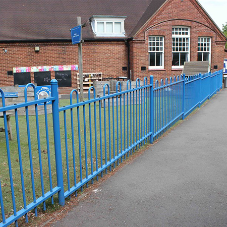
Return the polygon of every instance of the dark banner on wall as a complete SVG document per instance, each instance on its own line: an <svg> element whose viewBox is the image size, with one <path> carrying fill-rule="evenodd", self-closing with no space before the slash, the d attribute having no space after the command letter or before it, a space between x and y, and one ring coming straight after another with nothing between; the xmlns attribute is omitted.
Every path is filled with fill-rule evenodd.
<svg viewBox="0 0 227 227"><path fill-rule="evenodd" d="M25 72L21 73L14 73L14 85L25 85L29 83L31 83L31 77L30 72Z"/></svg>
<svg viewBox="0 0 227 227"><path fill-rule="evenodd" d="M58 86L61 87L71 87L71 71L56 71L55 74L55 78L58 82Z"/></svg>
<svg viewBox="0 0 227 227"><path fill-rule="evenodd" d="M50 85L51 77L51 72L49 71L45 71L47 72L35 72L34 75L34 80L37 85L37 86Z"/></svg>

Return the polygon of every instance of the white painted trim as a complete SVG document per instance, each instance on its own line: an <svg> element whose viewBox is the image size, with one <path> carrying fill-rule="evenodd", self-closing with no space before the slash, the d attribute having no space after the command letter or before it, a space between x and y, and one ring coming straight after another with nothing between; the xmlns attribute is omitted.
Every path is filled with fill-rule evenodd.
<svg viewBox="0 0 227 227"><path fill-rule="evenodd" d="M93 17L91 23L91 25L92 29L96 36L101 37L125 37L125 35L124 20L127 18L121 18L113 17L107 18L109 17ZM105 32L106 30L106 22L112 22L113 24L113 33L109 33ZM114 33L114 23L117 22L121 23L121 33ZM97 23L100 22L104 22L104 32L102 33L98 33L97 30Z"/></svg>
<svg viewBox="0 0 227 227"><path fill-rule="evenodd" d="M164 66L150 66L149 65L148 70L164 70Z"/></svg>
<svg viewBox="0 0 227 227"><path fill-rule="evenodd" d="M189 51L187 52L186 50L185 52L181 51L173 51L172 49L172 53L188 53L188 58L188 62L190 62L190 54L191 56L190 51L191 53L190 49L191 45L190 46L191 40L191 32L190 34L191 28L187 26L174 26L171 28L187 28L188 30L188 35L173 35L172 33L172 38L189 38L189 44L188 49ZM184 68L184 66L182 65L180 66L172 66L172 69L177 69L179 68L180 70Z"/></svg>
<svg viewBox="0 0 227 227"><path fill-rule="evenodd" d="M211 52L212 44L212 37L202 36L197 37L200 38L209 38L210 40L210 50L208 51L198 51L198 48L197 51L197 56L198 58L198 53L209 53L209 65L211 65L211 56L212 50ZM198 42L197 44L197 49L198 47Z"/></svg>
<svg viewBox="0 0 227 227"><path fill-rule="evenodd" d="M162 66L148 66L149 70L154 69L164 69L164 65L165 51L165 38L164 36L160 36L150 35L148 38L148 53L152 53L153 52L153 53L162 52ZM149 51L149 42L153 42L151 41L149 41L149 37L162 37L163 39L163 51L153 51Z"/></svg>
<svg viewBox="0 0 227 227"><path fill-rule="evenodd" d="M177 70L181 70L185 67L183 66L172 66L172 69Z"/></svg>

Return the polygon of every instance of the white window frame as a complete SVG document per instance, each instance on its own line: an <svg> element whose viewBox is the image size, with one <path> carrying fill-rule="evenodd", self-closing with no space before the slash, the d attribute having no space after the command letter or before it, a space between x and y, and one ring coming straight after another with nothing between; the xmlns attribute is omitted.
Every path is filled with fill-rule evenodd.
<svg viewBox="0 0 227 227"><path fill-rule="evenodd" d="M174 52L175 53L179 53L180 56L180 53L188 53L188 61L190 61L190 27L180 26L176 26L172 27L172 56ZM173 43L173 39L178 39L176 38L181 39L188 39L188 46L185 46L188 50L182 51L184 50L177 50L179 51L174 50ZM172 64L172 69L183 69L184 65L174 66ZM183 47L184 49L184 46L180 46L179 44L179 46L175 46L175 48L179 48ZM172 59L173 61L173 56Z"/></svg>
<svg viewBox="0 0 227 227"><path fill-rule="evenodd" d="M148 45L149 61L149 70L156 69L164 69L164 44L165 46L164 40L164 36L149 36L148 39ZM162 59L161 66L150 66L150 53L155 53L155 59L156 57L156 53L161 53L162 55ZM163 45L156 45L156 43L158 43L159 42L163 42ZM153 43L151 42L155 42L155 45L156 46L154 46L149 43ZM150 38L155 38L155 41L150 40ZM163 40L157 40L157 38L161 38ZM155 50L151 50L150 48L155 48Z"/></svg>
<svg viewBox="0 0 227 227"><path fill-rule="evenodd" d="M200 36L202 37L198 37L198 45L197 58L198 61L198 53L202 53L202 62L203 60L203 53L209 53L209 60L208 60L210 64L211 62L211 37L206 37ZM204 39L209 39L209 48L208 52L207 49L205 52L204 50L202 51L198 49L202 47L201 46L199 48L199 43L204 43L202 44L206 43L207 45L208 42L204 42ZM199 39L203 39L203 40L199 42ZM203 48L206 48L206 50L208 46L205 47L204 45Z"/></svg>
<svg viewBox="0 0 227 227"><path fill-rule="evenodd" d="M124 20L127 18L122 16L123 17L103 16L93 16L91 20L91 24L93 31L97 37L125 37L125 35ZM113 23L113 31L112 33L108 33L106 30L106 23L109 22ZM115 31L114 26L116 22L121 23L121 32L119 33L115 33ZM104 23L104 32L101 33L97 31L98 29L98 23L100 22Z"/></svg>

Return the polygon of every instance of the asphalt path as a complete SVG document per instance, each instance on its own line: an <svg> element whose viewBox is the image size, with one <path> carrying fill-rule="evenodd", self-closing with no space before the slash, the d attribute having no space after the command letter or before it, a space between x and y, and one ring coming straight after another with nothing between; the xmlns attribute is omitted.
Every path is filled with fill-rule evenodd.
<svg viewBox="0 0 227 227"><path fill-rule="evenodd" d="M227 88L225 88L210 100L195 113L184 120L183 123L172 130L164 137L148 149L131 163L124 166L115 174L106 180L85 199L80 201L64 218L51 225L56 227L63 226L71 227L72 226L94 227L111 226L150 226L159 227L172 226L176 227L191 226L196 226L200 227L209 226L227 226Z"/></svg>

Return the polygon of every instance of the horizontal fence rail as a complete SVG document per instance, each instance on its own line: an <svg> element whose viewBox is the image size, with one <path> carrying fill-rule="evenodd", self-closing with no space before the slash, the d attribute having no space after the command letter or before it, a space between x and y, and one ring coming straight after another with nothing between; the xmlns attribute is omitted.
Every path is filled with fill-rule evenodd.
<svg viewBox="0 0 227 227"><path fill-rule="evenodd" d="M157 80L155 83L155 87L153 91L154 95L154 109L153 107L154 115L154 120L153 118L154 126L154 132L153 136L154 138L158 138L161 133L162 133L181 117L183 112L182 107L183 88L184 82L184 78L182 75L181 77L177 76L179 77L174 77L173 80L170 76L170 80L166 79L164 85L164 81L162 79L159 87L159 84Z"/></svg>
<svg viewBox="0 0 227 227"><path fill-rule="evenodd" d="M148 80L141 81L137 79L133 88L131 81L127 81L126 90L122 90L122 84L117 81L115 93L111 93L109 84L105 84L103 88L103 96L97 95L94 86L90 87L87 100L79 103L79 93L75 89L71 91L69 104L59 107L58 90L58 84L56 80L51 80L51 97L38 100L34 93L34 100L28 100L26 91L33 89L35 94L35 86L29 83L25 88L25 101L16 105L6 106L4 92L0 89L1 103L0 114L5 133L0 133L0 157L1 161L0 172L0 227L6 226L14 222L18 226L18 219L23 216L27 223L30 211L34 210L36 217L40 208L46 209L47 204L53 204L57 200L60 205L65 205L65 199L83 188L101 177L146 143L151 143L162 135L169 128L179 120L184 118L222 88L222 70L213 73L201 74L189 77L181 76L159 81L153 81L153 76ZM9 138L9 128L11 126L13 139ZM52 109L50 114L47 109L47 105L51 105ZM31 116L29 112L32 107L35 115ZM25 115L18 115L19 111L23 111ZM43 109L37 108L41 105ZM9 125L9 116L11 120Z"/></svg>
<svg viewBox="0 0 227 227"><path fill-rule="evenodd" d="M50 197L51 203L54 203L53 196L63 190L56 182L54 173L56 168L54 168L55 162L53 133L52 129L54 124L51 121L55 112L53 110L53 114L47 114L47 103L50 102L54 105L56 99L52 97L45 99L28 101L27 94L27 89L35 89L34 84L28 84L25 88L25 102L15 105L9 106L5 106L5 100L4 93L1 89L2 99L2 107L0 107L0 113L4 117L5 141L5 145L1 134L0 141L0 158L1 162L0 175L1 186L0 188L1 216L2 218L0 226L6 226L14 222L18 225L17 220L24 215L26 223L28 220L28 212L34 209L35 215L37 216L37 210L39 205L42 204L44 210L46 210L46 199L47 201ZM11 127L15 129L12 130L13 140L9 140L8 129L7 115L11 115ZM43 105L44 114L41 117L38 113L38 107L39 103ZM22 108L25 113L25 116L19 116L18 113ZM35 111L35 115L30 117L31 108ZM7 170L9 174L6 174Z"/></svg>
<svg viewBox="0 0 227 227"><path fill-rule="evenodd" d="M62 125L62 134L64 134L64 144L62 148L65 154L66 165L65 167L66 173L64 174L67 187L65 194L65 198L70 195L95 178L98 179L98 175L109 170L117 165L131 153L147 141L152 135L149 125L151 110L150 96L153 85L153 81L148 85L145 78L143 87L139 85L141 81L137 80L136 88L132 89L130 80L128 83L126 91L121 91L121 82L116 83L116 94L110 94L109 84L104 85L103 91L105 95L102 97L96 97L96 92L94 87L90 87L88 94L88 100L82 103L78 103L78 92L74 89L71 94L70 105L63 107L59 109L60 114L63 114L64 123ZM73 104L72 94L76 93L76 103ZM69 180L72 179L69 175L73 175L73 181ZM71 125L66 125L68 121Z"/></svg>

